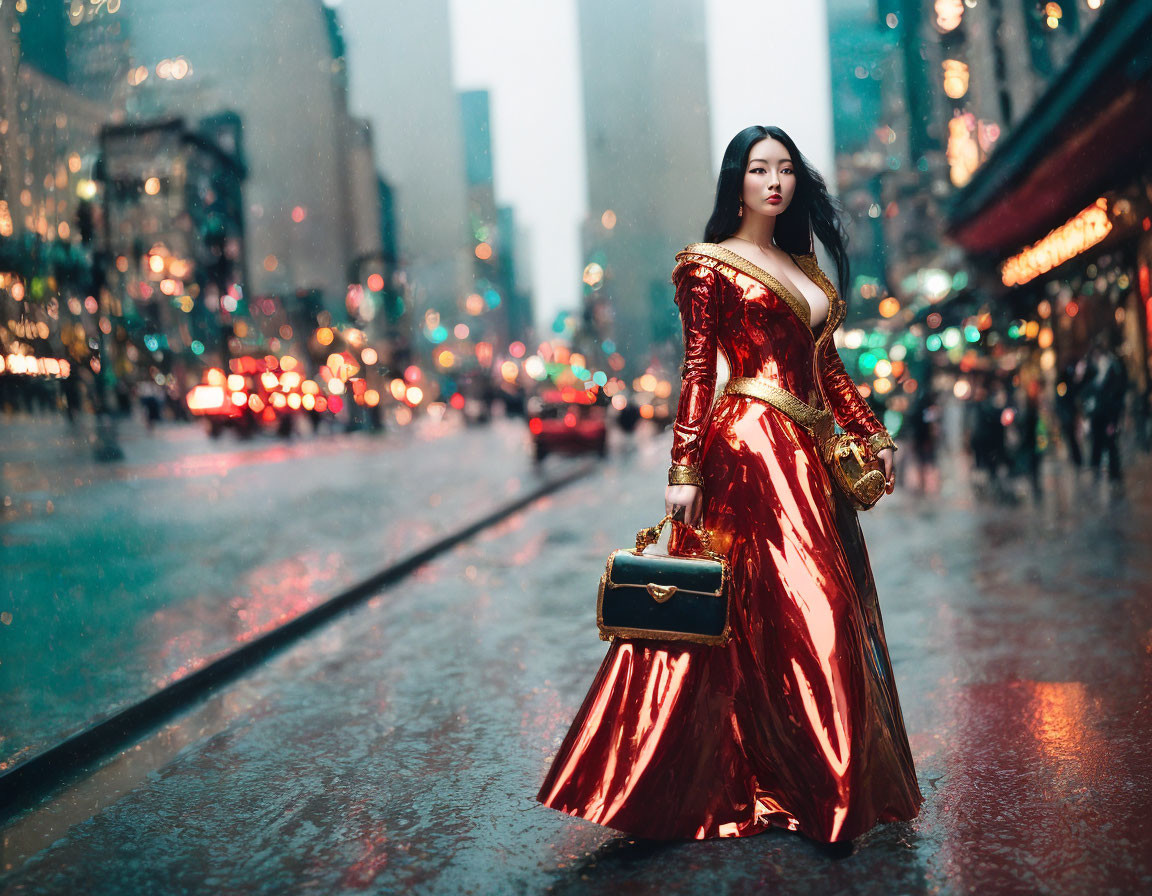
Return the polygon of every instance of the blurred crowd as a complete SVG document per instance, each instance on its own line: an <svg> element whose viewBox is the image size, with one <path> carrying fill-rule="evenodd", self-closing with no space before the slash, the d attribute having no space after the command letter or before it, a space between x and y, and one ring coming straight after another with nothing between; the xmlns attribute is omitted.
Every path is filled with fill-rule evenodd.
<svg viewBox="0 0 1152 896"><path fill-rule="evenodd" d="M94 413L101 403L91 376L85 377L82 365L71 364L66 375L58 377L30 376L0 370L0 412L36 415L61 413L74 424L83 414ZM174 421L188 421L192 419L184 400L184 390L170 376L160 384L149 378L137 383L118 380L107 403L113 414L128 416L138 407L145 422L151 425L163 419Z"/></svg>
<svg viewBox="0 0 1152 896"><path fill-rule="evenodd" d="M1090 470L1095 478L1123 482L1125 449L1152 445L1152 418L1147 395L1132 387L1126 364L1102 337L1080 358L1067 362L1049 386L1044 379L995 370L970 372L963 382L968 392L923 387L903 416L897 437L904 452L901 466L905 487L933 495L941 489L940 455L963 451L971 461L971 482L981 495L1008 501L1029 490L1037 499L1043 492L1045 459L1061 458L1066 465L1051 470ZM71 423L103 404L76 367L60 378L19 376L0 371L0 411L33 414L63 413ZM117 417L137 416L149 429L161 422L192 422L182 386L171 377L147 379L134 385L119 380L106 404ZM464 402L443 409L460 415L467 424L485 424L494 417L549 417L539 406L541 398L529 396L521 389L481 378ZM663 404L642 416L640 402L630 397L617 407L601 408L597 433L585 433L588 444L604 444L604 423L621 431L620 445L627 453L636 430L645 422L657 431L671 424L671 407ZM304 412L314 433L324 423L329 431L384 428L381 414L362 420L349 413L339 418ZM292 435L292 421L287 415L276 430L280 436ZM243 430L240 435L253 435L255 425ZM536 428L532 434L539 443L544 436Z"/></svg>
<svg viewBox="0 0 1152 896"><path fill-rule="evenodd" d="M1062 457L1071 471L1090 470L1095 480L1105 476L1113 483L1123 482L1125 446L1148 445L1149 414L1148 397L1131 388L1126 364L1102 338L1082 357L1065 364L1048 395L1042 379L1027 380L994 371L970 375L971 394L957 415L960 446L968 452L974 473L973 482L979 491L1000 500L1016 496L1016 484L1024 482L1035 498L1042 496L1044 459ZM929 493L939 490L939 448L944 435L944 407L938 394L930 388L923 390L908 412L900 433L901 443L910 450L908 478L912 487ZM1127 427L1132 438L1122 439Z"/></svg>

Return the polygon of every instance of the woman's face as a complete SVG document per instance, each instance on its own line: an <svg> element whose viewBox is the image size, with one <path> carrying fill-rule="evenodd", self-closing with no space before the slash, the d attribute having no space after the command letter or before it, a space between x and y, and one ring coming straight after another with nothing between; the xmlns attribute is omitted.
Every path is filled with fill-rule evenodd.
<svg viewBox="0 0 1152 896"><path fill-rule="evenodd" d="M742 197L746 212L775 216L781 214L789 205L795 193L796 185L795 168L786 147L774 138L764 138L751 147L744 177Z"/></svg>

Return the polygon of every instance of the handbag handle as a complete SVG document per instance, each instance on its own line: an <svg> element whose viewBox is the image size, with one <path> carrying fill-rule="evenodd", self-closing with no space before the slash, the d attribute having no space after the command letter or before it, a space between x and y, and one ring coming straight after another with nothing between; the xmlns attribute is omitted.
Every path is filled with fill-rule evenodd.
<svg viewBox="0 0 1152 896"><path fill-rule="evenodd" d="M636 535L636 553L640 553L647 547L657 542L665 523L673 520L672 514L666 514L655 526L640 529ZM711 536L709 530L701 527L691 527L699 539L704 549L704 555L719 560L724 559L711 549Z"/></svg>

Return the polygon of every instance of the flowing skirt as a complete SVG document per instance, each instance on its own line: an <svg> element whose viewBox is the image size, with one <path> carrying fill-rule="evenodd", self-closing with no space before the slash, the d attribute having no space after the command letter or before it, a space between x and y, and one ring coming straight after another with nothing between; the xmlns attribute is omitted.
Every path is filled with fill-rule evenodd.
<svg viewBox="0 0 1152 896"><path fill-rule="evenodd" d="M711 532L713 549L727 556L731 567L731 640L723 647L639 640L614 640L536 798L547 806L642 838L667 839L748 836L775 825L827 843L854 838L878 822L914 818L922 802L894 683L872 574L855 511L831 482L811 436L775 409L747 397L723 394L712 413L701 466L705 484L704 524ZM675 524L669 553L690 553L697 541L689 528Z"/></svg>

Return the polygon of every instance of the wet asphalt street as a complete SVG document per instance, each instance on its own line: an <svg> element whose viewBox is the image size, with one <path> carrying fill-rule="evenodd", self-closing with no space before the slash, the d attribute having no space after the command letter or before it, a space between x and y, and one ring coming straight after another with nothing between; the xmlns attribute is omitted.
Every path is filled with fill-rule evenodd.
<svg viewBox="0 0 1152 896"><path fill-rule="evenodd" d="M779 832L741 840L658 844L634 841L536 805L532 796L605 651L593 621L596 583L607 554L660 516L668 444L658 438L500 524L294 645L4 831L2 893L588 893L1127 894L1152 890L1152 779L1146 759L1152 724L1152 464L1133 467L1123 494L1054 466L1042 504L981 502L958 474L933 499L900 492L864 518L897 681L926 805L917 821L875 829L846 857L833 857L795 835Z"/></svg>
<svg viewBox="0 0 1152 896"><path fill-rule="evenodd" d="M4 562L4 588L0 596L0 694L20 694L20 700L0 701L0 772L191 673L384 568L572 467L576 459L552 457L542 469L533 469L524 421L499 419L489 426L468 427L456 416L440 421L429 419L384 433L325 433L293 439L210 440L201 426L163 425L148 433L138 421L122 421L118 427L126 458L121 464L97 464L92 458L90 420L74 428L55 416L6 421L0 427L0 545ZM460 462L460 458L502 458L502 463Z"/></svg>

